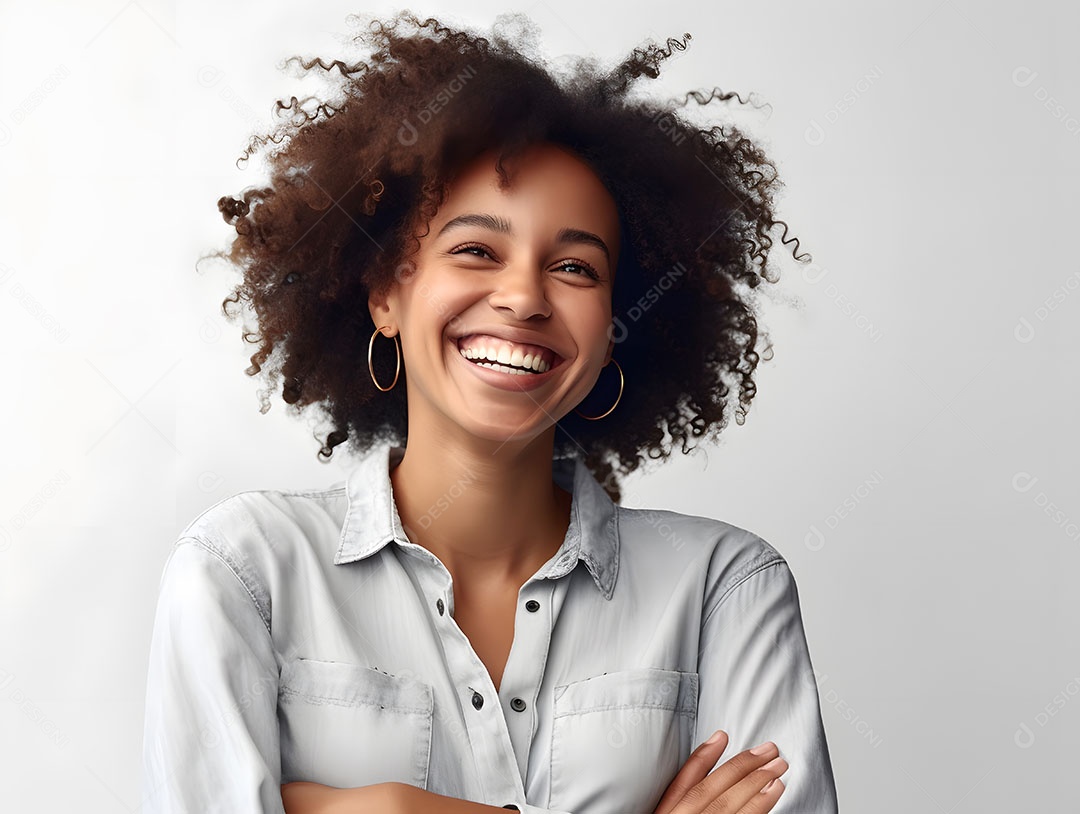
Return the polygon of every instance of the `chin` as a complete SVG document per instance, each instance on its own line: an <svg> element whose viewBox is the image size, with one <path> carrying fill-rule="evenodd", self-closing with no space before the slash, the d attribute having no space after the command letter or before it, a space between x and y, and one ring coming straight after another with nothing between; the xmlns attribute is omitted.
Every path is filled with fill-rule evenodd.
<svg viewBox="0 0 1080 814"><path fill-rule="evenodd" d="M538 437L553 426L545 413L536 407L536 415L523 421L520 415L515 418L509 412L506 419L476 420L481 417L474 413L470 416L471 420L461 423L461 428L465 433L485 441L498 443L528 441Z"/></svg>

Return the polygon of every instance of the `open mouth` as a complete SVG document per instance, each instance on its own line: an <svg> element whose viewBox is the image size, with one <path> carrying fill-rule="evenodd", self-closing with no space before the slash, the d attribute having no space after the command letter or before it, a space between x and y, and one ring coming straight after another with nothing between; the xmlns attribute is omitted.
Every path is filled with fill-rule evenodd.
<svg viewBox="0 0 1080 814"><path fill-rule="evenodd" d="M503 342L470 342L468 348L462 347L462 341L466 337L459 337L455 342L459 354L467 361L478 366L514 375L527 376L541 375L560 365L564 360L550 349L527 345L511 346Z"/></svg>

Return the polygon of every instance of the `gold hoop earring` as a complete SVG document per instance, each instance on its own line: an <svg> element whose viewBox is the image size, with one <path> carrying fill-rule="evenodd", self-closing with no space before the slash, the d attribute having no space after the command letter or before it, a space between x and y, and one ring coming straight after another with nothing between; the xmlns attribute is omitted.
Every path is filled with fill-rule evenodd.
<svg viewBox="0 0 1080 814"><path fill-rule="evenodd" d="M377 382L373 368L372 358L374 338L382 332L384 328L388 328L391 326L382 326L377 328L369 340L368 361L369 371L373 382L380 391L387 392L395 386L400 372L401 364L401 359L400 344L396 336L391 337L395 343L395 347L397 360L395 375L392 384L388 387L384 388Z"/></svg>
<svg viewBox="0 0 1080 814"><path fill-rule="evenodd" d="M615 408L621 399L624 385L624 379L623 372L617 362L612 357L611 361L616 367L619 373L620 379L620 384L619 393L615 403L605 412L598 416L592 417L586 416L581 413L575 408L575 412L583 418L590 420L598 420L603 418L610 414Z"/></svg>

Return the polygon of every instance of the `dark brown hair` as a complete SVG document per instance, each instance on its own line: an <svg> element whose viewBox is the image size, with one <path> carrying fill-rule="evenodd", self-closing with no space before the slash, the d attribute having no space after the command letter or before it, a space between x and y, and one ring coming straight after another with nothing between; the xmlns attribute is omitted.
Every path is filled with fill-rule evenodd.
<svg viewBox="0 0 1080 814"><path fill-rule="evenodd" d="M694 91L665 104L630 93L635 80L658 77L660 64L691 38L668 39L664 47L646 43L609 70L583 58L561 75L535 53L535 33L522 15L505 15L489 36L454 29L406 11L387 21L371 20L354 40L370 47L365 62L293 58L305 71L320 68L341 93L334 99L276 102L290 117L265 136L254 136L239 162L262 150L271 175L268 184L219 199L218 208L237 233L227 252L215 252L242 270L242 280L221 305L225 313L242 301L254 311L258 331L245 330L243 339L258 346L246 374L265 373L270 387L260 394L263 413L280 378L283 400L297 411L315 404L333 424L318 454L325 460L346 440L358 451L382 440L407 441L405 369L393 391L379 392L365 366L373 325L367 305L369 291L384 291L418 245L416 234L436 212L456 171L482 152L496 148L505 159L534 142L554 142L569 148L591 166L616 201L623 236L613 298L615 357L625 373L625 389L617 408L603 420L587 421L572 411L558 422L555 455L579 454L615 501L620 499L618 479L649 459L667 459L676 441L687 454L691 438L718 436L733 410L740 425L757 388L752 378L759 359L754 290L762 280L777 281L766 269L773 226L780 224L787 244L787 226L773 218L773 195L781 183L762 149L733 125L698 128L679 110L692 99L701 106L743 98L722 90ZM602 414L618 395L618 372L610 365L580 408L586 415ZM394 360L376 353L376 375L384 385L394 377Z"/></svg>

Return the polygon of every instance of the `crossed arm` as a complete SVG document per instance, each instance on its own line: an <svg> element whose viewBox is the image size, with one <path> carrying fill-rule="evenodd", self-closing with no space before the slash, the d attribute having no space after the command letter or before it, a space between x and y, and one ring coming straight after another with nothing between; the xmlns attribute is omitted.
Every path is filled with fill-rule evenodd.
<svg viewBox="0 0 1080 814"><path fill-rule="evenodd" d="M287 814L391 814L417 814L421 812L437 811L441 814L489 814L504 813L506 809L436 794L405 783L390 782L355 788L337 788L305 781L298 781L281 785L282 798Z"/></svg>
<svg viewBox="0 0 1080 814"><path fill-rule="evenodd" d="M717 768L717 762L729 745L727 733L721 730L698 746L670 783L653 814L701 814L705 811L732 814L769 814L786 789L781 777L789 766L772 742L738 753ZM349 814L360 811L377 814L417 814L438 811L442 814L482 814L516 807L511 805L498 808L434 794L403 783L386 783L352 789L338 789L308 782L294 782L281 786L281 796L289 814ZM522 814L564 814L526 804Z"/></svg>
<svg viewBox="0 0 1080 814"><path fill-rule="evenodd" d="M150 658L144 744L144 786L147 814L174 814L181 811L262 811L268 814L403 814L438 811L448 814L493 814L506 809L435 794L401 782L341 790L306 781L280 785L276 693L263 691L278 677L267 621L262 618L240 576L209 546L188 538L174 550L163 577ZM703 623L697 741L721 721L730 731L734 745L742 748L772 737L794 761L788 779L792 788L780 805L780 811L836 814L836 793L793 578L784 563L765 563L712 603ZM521 803L521 814L567 814ZM720 752L703 762L700 780L716 765ZM692 805L677 807L680 812L703 810Z"/></svg>

